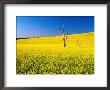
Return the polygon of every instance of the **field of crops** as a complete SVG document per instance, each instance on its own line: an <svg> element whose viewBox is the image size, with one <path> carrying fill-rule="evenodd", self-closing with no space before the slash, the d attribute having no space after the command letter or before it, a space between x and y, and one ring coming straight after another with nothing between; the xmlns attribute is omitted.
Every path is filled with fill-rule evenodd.
<svg viewBox="0 0 110 90"><path fill-rule="evenodd" d="M94 33L92 32L89 33L77 34L68 35L66 43L66 47L64 47L62 38L64 37L62 36L44 37L34 38L24 39L20 39L16 40L16 74L94 74Z"/></svg>

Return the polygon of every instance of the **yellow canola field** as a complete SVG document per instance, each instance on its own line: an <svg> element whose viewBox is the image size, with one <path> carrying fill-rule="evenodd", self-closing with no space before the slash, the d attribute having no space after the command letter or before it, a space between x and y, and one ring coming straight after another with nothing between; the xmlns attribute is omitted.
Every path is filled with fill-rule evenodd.
<svg viewBox="0 0 110 90"><path fill-rule="evenodd" d="M66 47L64 47L63 42L63 36L58 36L42 37L36 38L20 39L16 40L16 73L19 74L94 74L94 32L88 32L90 33L74 34L68 35L66 41Z"/></svg>

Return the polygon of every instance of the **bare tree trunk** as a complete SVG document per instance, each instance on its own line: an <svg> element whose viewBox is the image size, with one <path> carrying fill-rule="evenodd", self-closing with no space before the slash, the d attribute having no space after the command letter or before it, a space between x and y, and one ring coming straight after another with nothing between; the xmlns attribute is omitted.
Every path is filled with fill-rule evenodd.
<svg viewBox="0 0 110 90"><path fill-rule="evenodd" d="M77 40L77 47L78 45L78 38Z"/></svg>
<svg viewBox="0 0 110 90"><path fill-rule="evenodd" d="M64 47L66 47L66 42L65 35L64 33L64 38L63 39L64 43Z"/></svg>

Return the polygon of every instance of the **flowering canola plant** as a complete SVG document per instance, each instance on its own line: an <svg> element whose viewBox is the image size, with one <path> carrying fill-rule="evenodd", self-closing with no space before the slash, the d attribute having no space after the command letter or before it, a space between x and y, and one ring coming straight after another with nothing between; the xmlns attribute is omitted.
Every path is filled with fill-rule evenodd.
<svg viewBox="0 0 110 90"><path fill-rule="evenodd" d="M63 36L56 36L40 37L24 39L20 39L16 40L16 74L53 74L51 75L58 74L94 74L94 32L90 32L88 33L77 34L73 34L66 36L68 37L66 41L66 47L64 47L63 42Z"/></svg>

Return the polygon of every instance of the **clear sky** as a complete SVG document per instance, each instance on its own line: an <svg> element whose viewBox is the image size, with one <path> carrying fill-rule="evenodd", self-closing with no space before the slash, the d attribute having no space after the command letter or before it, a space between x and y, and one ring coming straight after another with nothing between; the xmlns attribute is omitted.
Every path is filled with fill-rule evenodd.
<svg viewBox="0 0 110 90"><path fill-rule="evenodd" d="M69 34L83 33L90 32L94 32L94 16L16 16L16 22L17 28L16 26L17 32L17 38L26 37L33 37L46 36L50 36L59 35L61 34L60 27L62 27L63 24L64 26L65 32L67 32L68 30Z"/></svg>

